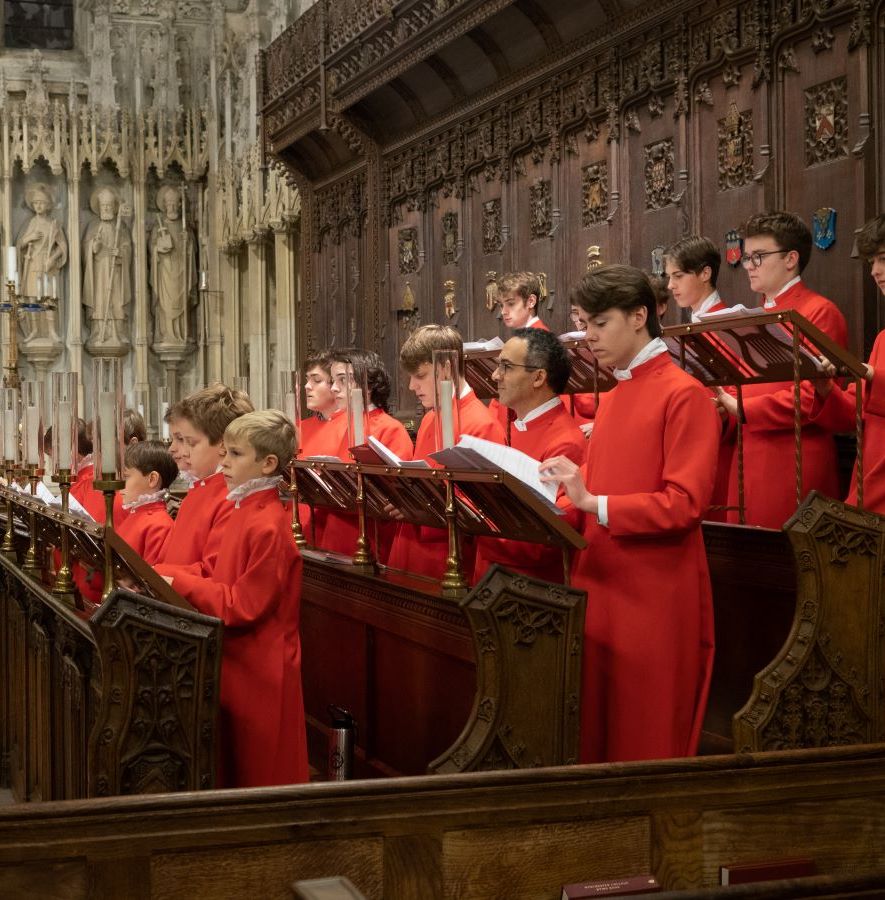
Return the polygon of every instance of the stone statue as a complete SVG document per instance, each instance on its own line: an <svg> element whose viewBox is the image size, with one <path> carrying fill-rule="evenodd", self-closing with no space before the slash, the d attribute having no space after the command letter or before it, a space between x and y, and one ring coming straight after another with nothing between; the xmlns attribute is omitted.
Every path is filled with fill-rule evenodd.
<svg viewBox="0 0 885 900"><path fill-rule="evenodd" d="M90 323L90 335L87 341L87 350L95 355L122 355L128 351L129 345L126 326L127 310L131 300L132 238L128 227L123 220L125 208L112 188L102 187L95 190L90 197L90 209L99 217L87 227L83 243L84 271L82 301L87 310Z"/></svg>
<svg viewBox="0 0 885 900"><path fill-rule="evenodd" d="M45 282L44 276L57 277L60 270L67 262L68 246L64 232L55 219L49 215L54 205L49 187L42 183L34 183L25 190L26 205L35 213L15 242L18 252L22 294L27 297L40 297L50 293L52 285Z"/></svg>
<svg viewBox="0 0 885 900"><path fill-rule="evenodd" d="M196 272L195 257L195 242L183 216L180 190L170 185L162 185L157 192L156 205L160 213L150 232L149 243L151 266L151 283L155 328L155 343L167 346L185 344L188 337L188 322L189 298L195 285Z"/></svg>
<svg viewBox="0 0 885 900"><path fill-rule="evenodd" d="M35 182L27 187L25 193L26 204L34 213L16 241L19 263L21 294L26 297L58 296L60 271L67 262L68 248L66 237L57 220L49 214L55 205L50 187L42 182ZM51 309L44 312L31 311L22 316L21 321L25 342L30 343L38 339L54 346L60 340L56 329L57 313Z"/></svg>

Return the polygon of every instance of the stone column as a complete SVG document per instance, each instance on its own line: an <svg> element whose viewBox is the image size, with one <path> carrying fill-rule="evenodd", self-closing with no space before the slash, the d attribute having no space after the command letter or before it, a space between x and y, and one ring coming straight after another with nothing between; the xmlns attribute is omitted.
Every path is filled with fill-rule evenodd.
<svg viewBox="0 0 885 900"><path fill-rule="evenodd" d="M219 257L221 262L220 281L223 293L222 327L221 366L220 379L229 384L232 378L240 373L240 345L241 341L240 328L240 299L239 244L232 243L223 247L223 252Z"/></svg>
<svg viewBox="0 0 885 900"><path fill-rule="evenodd" d="M248 334L246 336L249 348L250 396L257 409L267 407L269 374L268 369L267 261L268 233L266 229L255 229L248 241L248 295L246 299L247 307Z"/></svg>
<svg viewBox="0 0 885 900"><path fill-rule="evenodd" d="M80 224L80 174L79 161L75 156L68 174L68 236L69 250L67 304L67 343L68 357L66 370L79 373L79 406L82 418L84 381L83 372L82 307L82 266Z"/></svg>
<svg viewBox="0 0 885 900"><path fill-rule="evenodd" d="M133 170L133 226L132 230L134 269L134 287L132 325L132 342L134 349L134 356L132 360L132 378L134 391L147 391L150 395L149 348L151 342L149 309L150 297L148 285L147 214L147 189L142 165L137 165ZM175 395L176 387L167 381L171 393Z"/></svg>
<svg viewBox="0 0 885 900"><path fill-rule="evenodd" d="M274 227L274 241L276 284L277 353L278 371L295 369L297 340L296 331L299 327L297 316L300 288L298 251L299 241L293 223L283 222Z"/></svg>

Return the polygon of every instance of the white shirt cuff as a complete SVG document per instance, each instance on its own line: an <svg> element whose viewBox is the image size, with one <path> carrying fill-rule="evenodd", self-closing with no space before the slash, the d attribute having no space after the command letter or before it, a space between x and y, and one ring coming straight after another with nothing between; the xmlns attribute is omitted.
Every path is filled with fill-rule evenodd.
<svg viewBox="0 0 885 900"><path fill-rule="evenodd" d="M608 526L608 495L597 495L598 507L597 517L599 525L606 527Z"/></svg>

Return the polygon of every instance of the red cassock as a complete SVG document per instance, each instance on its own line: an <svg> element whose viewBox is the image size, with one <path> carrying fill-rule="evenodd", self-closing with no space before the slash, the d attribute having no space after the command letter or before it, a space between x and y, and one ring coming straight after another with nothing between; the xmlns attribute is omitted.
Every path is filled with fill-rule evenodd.
<svg viewBox="0 0 885 900"><path fill-rule="evenodd" d="M792 382L744 386L743 404L746 421L743 431L745 502L745 523L780 529L797 508L795 476L794 393ZM814 489L831 498L839 495L836 447L832 434L810 420L816 395L811 383L803 382L801 387L802 437L802 498ZM844 348L847 344L847 328L844 317L832 302L810 290L800 281L777 298L773 311L795 310ZM737 456L736 452L731 465L728 497L730 506L738 506ZM728 513L729 522L738 522L738 511Z"/></svg>
<svg viewBox="0 0 885 900"><path fill-rule="evenodd" d="M227 500L231 512L225 516L217 563L211 571L204 566L201 574L173 570L173 588L203 613L220 618L224 623L220 708L220 747L219 787L246 787L307 782L308 764L301 673L299 618L303 563L291 535L291 519L281 503L275 488L256 492L240 501L239 506Z"/></svg>
<svg viewBox="0 0 885 900"><path fill-rule="evenodd" d="M161 558L163 564L156 567L161 574L170 574L163 571L163 565L190 565L199 564L211 570L215 563L221 538L222 526L231 513L232 505L226 501L228 490L223 474L218 472L208 478L195 482L190 488L178 511L173 527L170 531Z"/></svg>
<svg viewBox="0 0 885 900"><path fill-rule="evenodd" d="M167 510L164 502L156 501L128 510L122 510L120 521L115 527L119 535L150 565L155 565L162 559L165 543L173 526L173 521Z"/></svg>
<svg viewBox="0 0 885 900"><path fill-rule="evenodd" d="M104 525L106 518L106 509L104 496L102 492L94 489L93 485L94 477L94 468L91 464L79 470L74 481L71 486L70 493L89 513L96 522ZM121 493L117 492L114 499L114 527L118 526L122 516L122 498Z"/></svg>
<svg viewBox="0 0 885 900"><path fill-rule="evenodd" d="M512 428L510 446L540 461L559 455L565 456L578 464L583 463L588 443L571 415L561 404L528 422L524 431ZM478 582L492 564L496 563L521 574L556 583L563 582L563 554L559 549L526 542L491 538L478 538L473 583Z"/></svg>
<svg viewBox="0 0 885 900"><path fill-rule="evenodd" d="M700 522L712 495L720 426L707 391L663 354L633 369L632 379L621 382L602 398L583 473L591 494L608 496L608 527L599 525L595 516L586 515L583 533L589 546L576 556L572 574L574 585L587 590L583 674L581 761L590 762L676 757L695 754L706 704L712 667L714 639L711 588Z"/></svg>
<svg viewBox="0 0 885 900"><path fill-rule="evenodd" d="M875 372L872 381L863 381L863 508L885 515L885 331L881 331L876 337L869 360ZM854 381L843 391L836 384L825 400L816 399L812 417L814 424L833 432L854 432L856 424L856 387ZM857 506L856 466L846 502Z"/></svg>
<svg viewBox="0 0 885 900"><path fill-rule="evenodd" d="M409 571L437 580L443 576L448 551L447 535L443 529L413 526L407 523L400 523L389 556L388 565L393 568ZM460 433L470 435L499 443L505 443L504 429L472 391L459 400L460 420ZM413 459L423 459L434 465L434 461L429 459L429 455L439 449L436 442L435 411L429 409L423 416L417 435ZM462 541L462 562L466 573L472 571L472 545L467 541Z"/></svg>
<svg viewBox="0 0 885 900"><path fill-rule="evenodd" d="M729 500L729 487L732 467L736 445L736 431L732 423L727 419L722 423L719 449L713 495L711 501L711 507L725 507ZM711 521L724 522L728 520L728 515L725 509L717 509L706 512L705 518ZM705 312L709 313L718 312L727 308L726 304L720 301ZM710 396L715 397L717 392L711 391Z"/></svg>
<svg viewBox="0 0 885 900"><path fill-rule="evenodd" d="M358 524L356 515L340 514L317 509L316 547L351 556L355 553L358 536ZM411 439L403 424L378 407L369 411L369 434L379 440L401 459L408 461L412 459L413 447ZM374 554L383 561L386 557L393 535L390 528L385 528L383 523L379 524L378 542L374 540L374 522L369 519L367 530L372 541ZM350 459L347 434L346 430L339 445L334 454L342 459ZM382 532L391 532L387 538Z"/></svg>
<svg viewBox="0 0 885 900"><path fill-rule="evenodd" d="M341 442L346 441L347 427L347 417L345 411L336 411L329 420L315 415L301 420L299 459L314 456L340 456ZM303 535L312 546L318 546L325 510L317 509L317 524L315 528L311 507L305 503L299 503L299 517Z"/></svg>

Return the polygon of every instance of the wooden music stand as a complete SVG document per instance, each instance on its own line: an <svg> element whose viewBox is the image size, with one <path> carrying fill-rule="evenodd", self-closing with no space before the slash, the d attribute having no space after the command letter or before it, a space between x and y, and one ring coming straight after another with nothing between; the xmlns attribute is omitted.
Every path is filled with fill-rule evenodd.
<svg viewBox="0 0 885 900"><path fill-rule="evenodd" d="M710 317L701 322L667 327L662 334L673 360L707 387L731 386L736 389L739 414L737 436L738 466L739 522L744 523L742 422L743 418L742 388L746 385L792 382L794 397L795 470L797 506L802 502L801 432L802 428L801 381L828 378L827 367L833 366L836 377L851 377L857 384L857 480L858 506L862 507L863 452L862 447L862 380L865 376L865 365L797 312L787 311Z"/></svg>

